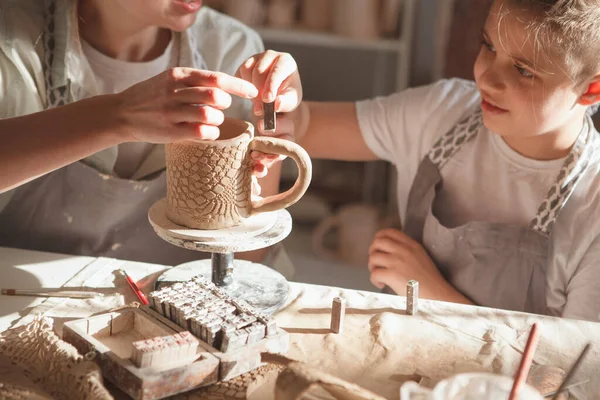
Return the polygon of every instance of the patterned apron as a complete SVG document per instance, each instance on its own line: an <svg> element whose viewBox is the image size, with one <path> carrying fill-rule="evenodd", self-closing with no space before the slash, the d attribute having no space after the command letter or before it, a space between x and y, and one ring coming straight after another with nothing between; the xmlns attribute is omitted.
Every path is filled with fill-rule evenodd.
<svg viewBox="0 0 600 400"><path fill-rule="evenodd" d="M12 247L69 254L110 257L138 261L172 265L207 257L206 254L180 248L167 243L156 235L148 221L147 212L152 204L166 195L166 180L164 170L143 180L135 181L102 174L82 162L75 162L21 186L16 190L9 203L0 214L0 246ZM54 1L47 1L44 40L45 54L43 62L45 71L47 108L57 107L66 104L69 90L68 85L55 87L53 83L54 47ZM192 37L193 56L186 66L206 67L193 41Z"/></svg>
<svg viewBox="0 0 600 400"><path fill-rule="evenodd" d="M588 120L562 167L556 180L527 228L515 225L475 221L455 228L448 228L439 221L433 210L436 192L442 185L441 169L448 160L476 135L483 126L481 110L477 109L438 140L420 165L409 195L405 228L405 232L415 240L423 244L442 273L453 286L476 304L483 306L542 314L547 314L546 297L546 272L552 228L561 210L571 195L588 165L596 136Z"/></svg>

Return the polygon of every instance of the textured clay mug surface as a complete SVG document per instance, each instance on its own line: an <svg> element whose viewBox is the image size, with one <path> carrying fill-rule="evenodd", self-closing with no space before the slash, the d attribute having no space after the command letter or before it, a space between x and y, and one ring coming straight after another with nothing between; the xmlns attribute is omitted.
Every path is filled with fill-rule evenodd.
<svg viewBox="0 0 600 400"><path fill-rule="evenodd" d="M194 229L223 229L239 225L247 218L258 213L274 211L285 208L293 204L303 196L309 186L311 178L311 161L305 150L291 141L267 137L254 137L254 127L249 122L228 118L220 127L220 137L216 140L189 140L166 144L167 188L167 218L177 224ZM252 161L250 154L253 150L271 154L282 154L293 159L298 167L298 177L293 187L286 192L255 201L251 199L252 175Z"/></svg>

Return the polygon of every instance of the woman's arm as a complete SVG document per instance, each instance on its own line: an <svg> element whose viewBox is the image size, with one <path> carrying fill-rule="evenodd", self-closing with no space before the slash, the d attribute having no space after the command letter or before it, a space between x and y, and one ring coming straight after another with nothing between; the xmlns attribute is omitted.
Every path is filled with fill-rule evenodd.
<svg viewBox="0 0 600 400"><path fill-rule="evenodd" d="M231 94L246 98L253 98L259 93L251 83L223 73L185 68L174 68L140 83L118 94L98 96L56 108L24 116L0 120L0 192L8 190L44 174L120 143L137 141L153 143L164 143L189 139L216 139L219 134L219 126L224 120L223 110L231 105Z"/></svg>
<svg viewBox="0 0 600 400"><path fill-rule="evenodd" d="M94 97L61 107L14 118L0 119L0 188L0 192L9 190L37 177L86 157L98 151L119 144L121 140L118 133L120 129L116 109L116 99L111 95Z"/></svg>

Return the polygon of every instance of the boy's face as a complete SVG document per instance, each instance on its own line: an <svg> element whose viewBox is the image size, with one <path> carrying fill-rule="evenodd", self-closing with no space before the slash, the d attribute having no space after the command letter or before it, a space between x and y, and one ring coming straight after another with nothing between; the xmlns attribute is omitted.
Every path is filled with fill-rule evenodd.
<svg viewBox="0 0 600 400"><path fill-rule="evenodd" d="M183 31L192 25L195 21L197 12L200 8L202 4L202 0L118 0L113 8L123 16L127 16L133 22L150 26L156 26L179 32Z"/></svg>
<svg viewBox="0 0 600 400"><path fill-rule="evenodd" d="M484 124L492 131L506 137L529 137L559 131L567 125L581 117L585 111L584 107L577 104L581 88L567 76L565 62L549 54L529 35L525 27L532 16L529 12L512 7L509 0L495 0L485 24L481 49L474 66L475 79L481 94Z"/></svg>

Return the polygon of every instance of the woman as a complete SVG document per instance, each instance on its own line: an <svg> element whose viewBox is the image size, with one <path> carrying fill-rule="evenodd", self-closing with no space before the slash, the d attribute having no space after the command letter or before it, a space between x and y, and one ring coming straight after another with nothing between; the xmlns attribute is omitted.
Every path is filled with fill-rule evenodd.
<svg viewBox="0 0 600 400"><path fill-rule="evenodd" d="M218 138L218 127L225 115L248 120L251 116L251 99L259 93L253 85L232 76L241 63L251 55L263 50L262 41L256 33L235 20L202 6L202 1L154 0L21 0L0 2L0 118L0 197L0 245L64 253L111 257L171 265L199 258L199 253L178 248L159 239L147 221L147 210L166 193L164 150L162 143L191 138Z"/></svg>

